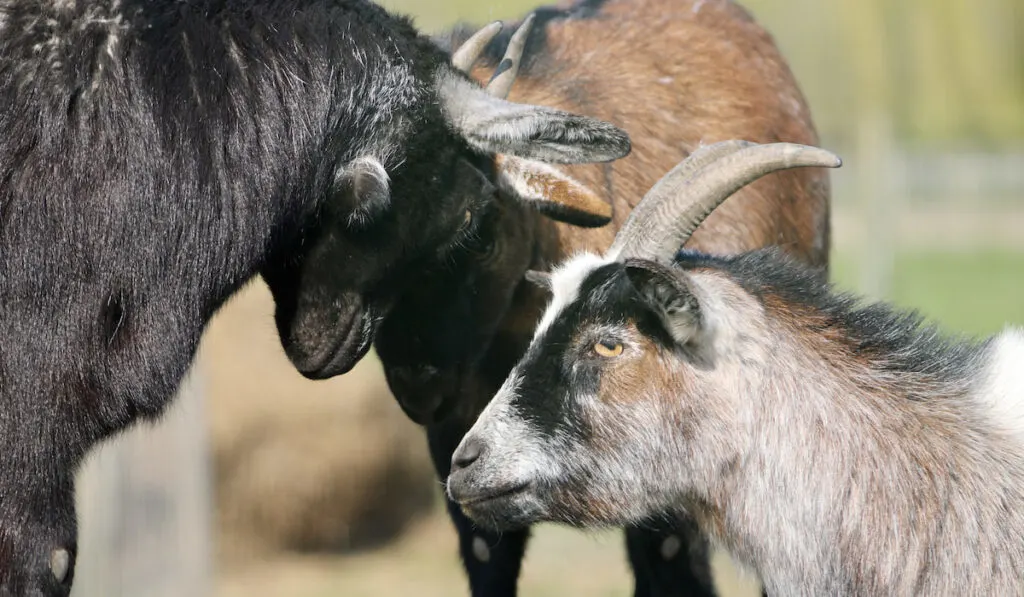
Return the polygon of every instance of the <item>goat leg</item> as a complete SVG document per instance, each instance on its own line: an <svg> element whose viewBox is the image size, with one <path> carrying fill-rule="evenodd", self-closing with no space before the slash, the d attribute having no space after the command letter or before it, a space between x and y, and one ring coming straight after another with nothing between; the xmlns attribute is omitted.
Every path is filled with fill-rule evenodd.
<svg viewBox="0 0 1024 597"><path fill-rule="evenodd" d="M0 507L0 597L10 597L26 595L42 597L66 597L70 591L77 549L73 476L70 467L65 468L54 463L55 458L42 457L46 434L37 434L31 451L19 450L24 445L10 440L12 433L5 437L0 435ZM0 430L9 430L0 425Z"/></svg>
<svg viewBox="0 0 1024 597"><path fill-rule="evenodd" d="M529 535L529 529L509 532L496 533L477 528L465 515L457 504L446 498L447 510L458 534L460 555L469 580L471 597L515 597L521 565ZM452 455L468 428L459 416L452 416L439 423L427 426L427 435L431 457L440 481L446 479L449 473Z"/></svg>
<svg viewBox="0 0 1024 597"><path fill-rule="evenodd" d="M717 593L714 586L710 564L710 553L707 541L690 521L681 521L670 528L649 527L633 527L625 529L626 546L635 580L634 597L716 597Z"/></svg>

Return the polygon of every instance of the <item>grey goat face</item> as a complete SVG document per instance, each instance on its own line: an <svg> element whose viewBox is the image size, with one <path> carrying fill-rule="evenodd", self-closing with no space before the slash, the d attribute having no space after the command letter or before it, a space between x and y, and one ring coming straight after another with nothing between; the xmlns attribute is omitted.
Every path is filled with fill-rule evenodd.
<svg viewBox="0 0 1024 597"><path fill-rule="evenodd" d="M733 261L681 250L667 266L657 257L683 246L707 215L739 188L774 170L812 166L839 167L841 159L822 149L790 144L758 145L743 141L727 141L700 148L661 179L636 206L604 257L582 254L559 268L548 278L553 297L525 356L455 452L447 492L478 523L503 528L545 519L583 525L634 523L671 512L668 508L709 505L722 494L730 472L738 469L765 408L766 368L780 364L774 353L783 344L774 330L785 318L767 318L768 305L760 299L766 286L746 288L728 270Z"/></svg>
<svg viewBox="0 0 1024 597"><path fill-rule="evenodd" d="M662 514L679 502L679 496L666 494L666 475L685 481L687 444L708 434L694 422L714 426L716 417L708 416L697 373L712 366L707 355L701 353L697 302L671 269L653 264L606 264L593 257L574 260L553 277L553 299L531 347L455 453L447 492L478 523L502 530L545 520L579 525L626 524Z"/></svg>

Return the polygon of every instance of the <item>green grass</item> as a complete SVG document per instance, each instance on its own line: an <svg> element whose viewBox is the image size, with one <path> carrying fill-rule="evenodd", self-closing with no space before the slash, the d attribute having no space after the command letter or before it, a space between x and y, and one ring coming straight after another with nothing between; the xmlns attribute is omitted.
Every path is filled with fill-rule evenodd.
<svg viewBox="0 0 1024 597"><path fill-rule="evenodd" d="M937 322L946 330L978 336L995 333L1009 324L1024 326L1024 253L993 250L982 252L960 253L934 251L897 254L895 261L892 283L887 299L902 307L916 309ZM853 256L840 254L834 257L833 279L843 288L855 290L858 271Z"/></svg>

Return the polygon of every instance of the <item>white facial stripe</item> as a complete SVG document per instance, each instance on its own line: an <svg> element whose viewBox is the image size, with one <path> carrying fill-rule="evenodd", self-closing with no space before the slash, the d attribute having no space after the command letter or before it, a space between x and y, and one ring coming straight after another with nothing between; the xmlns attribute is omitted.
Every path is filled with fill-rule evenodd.
<svg viewBox="0 0 1024 597"><path fill-rule="evenodd" d="M554 269L551 276L552 298L544 313L542 318L535 331L534 342L546 331L562 311L577 298L582 281L592 272L598 268L613 262L609 259L587 252L576 255Z"/></svg>
<svg viewBox="0 0 1024 597"><path fill-rule="evenodd" d="M542 440L536 437L533 430L518 415L511 406L517 395L521 379L514 369L499 391L486 407L463 440L472 436L481 437L500 457L509 479L516 480L533 479L557 473L559 464L553 461Z"/></svg>
<svg viewBox="0 0 1024 597"><path fill-rule="evenodd" d="M500 418L507 415L510 403L517 393L521 382L521 378L518 373L518 367L515 367L510 373L499 390L486 406L479 416L476 423L471 431L481 426L482 423L493 418Z"/></svg>

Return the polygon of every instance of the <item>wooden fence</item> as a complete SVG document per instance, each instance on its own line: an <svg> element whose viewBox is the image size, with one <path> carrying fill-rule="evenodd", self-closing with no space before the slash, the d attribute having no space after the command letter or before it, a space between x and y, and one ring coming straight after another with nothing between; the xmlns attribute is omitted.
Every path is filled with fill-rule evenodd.
<svg viewBox="0 0 1024 597"><path fill-rule="evenodd" d="M109 441L92 453L79 475L78 485L79 557L72 597L204 597L212 594L212 501L210 461L204 411L203 373L194 368L165 417L156 425L144 423Z"/></svg>

